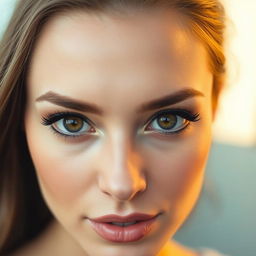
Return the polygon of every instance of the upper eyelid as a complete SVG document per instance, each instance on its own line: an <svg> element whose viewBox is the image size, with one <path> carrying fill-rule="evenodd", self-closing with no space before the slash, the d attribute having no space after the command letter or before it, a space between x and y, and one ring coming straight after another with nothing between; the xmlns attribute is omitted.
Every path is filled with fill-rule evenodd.
<svg viewBox="0 0 256 256"><path fill-rule="evenodd" d="M174 109L163 109L158 111L149 117L147 120L144 124L145 125L149 123L149 122L154 120L157 117L162 114L170 113L176 115L180 114L182 111L182 113L186 113L192 115L193 115L194 111L192 111L180 108L176 108ZM186 119L185 117L182 118Z"/></svg>
<svg viewBox="0 0 256 256"><path fill-rule="evenodd" d="M73 116L78 117L82 119L91 125L95 125L93 121L92 121L87 117L80 113L65 111L61 112L60 110L60 112L56 112L47 116L47 118L52 119L58 115L59 115L59 118L55 121L53 122L56 122L66 117L67 116L71 116L71 117Z"/></svg>

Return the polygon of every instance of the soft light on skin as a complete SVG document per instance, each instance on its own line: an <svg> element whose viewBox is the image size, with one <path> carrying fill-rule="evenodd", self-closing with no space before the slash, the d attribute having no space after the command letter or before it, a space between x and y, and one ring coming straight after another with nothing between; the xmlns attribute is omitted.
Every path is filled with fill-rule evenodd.
<svg viewBox="0 0 256 256"><path fill-rule="evenodd" d="M90 14L82 12L67 13L53 18L45 27L38 40L33 55L27 81L27 102L25 116L25 129L29 148L44 198L57 220L48 228L40 245L44 251L48 250L55 255L125 256L132 255L143 256L168 255L170 251L175 251L176 255L195 255L192 251L172 245L164 246L183 222L193 207L200 191L211 140L212 110L211 106L212 76L208 66L207 54L202 44L187 31L183 17L171 11L147 11L123 15L111 14ZM134 212L153 214L161 213L149 235L136 242L116 244L103 239L93 231L86 218L94 218L108 214L127 215ZM50 127L43 126L41 118L59 111L68 111L82 114L94 123L95 132L73 139L54 134ZM179 134L162 135L159 131L145 131L145 122L157 112L164 109L182 109L200 114L200 120L192 123ZM88 103L101 109L100 113L73 110L60 106L49 99L41 98L47 94L68 97L83 104ZM182 91L194 91L198 92L172 105L144 111L137 111L149 102ZM61 247L56 245L61 239Z"/></svg>

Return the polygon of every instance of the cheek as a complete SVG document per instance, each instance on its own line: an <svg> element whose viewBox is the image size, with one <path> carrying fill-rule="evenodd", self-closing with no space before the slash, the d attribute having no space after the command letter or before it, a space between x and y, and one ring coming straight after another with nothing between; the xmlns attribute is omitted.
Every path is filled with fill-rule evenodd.
<svg viewBox="0 0 256 256"><path fill-rule="evenodd" d="M172 143L171 149L167 150L164 152L152 152L153 155L149 156L151 169L150 173L151 177L153 190L158 191L154 196L164 200L166 207L189 208L193 205L200 191L204 174L205 167L211 142L209 133L196 138L196 136L182 142Z"/></svg>
<svg viewBox="0 0 256 256"><path fill-rule="evenodd" d="M63 156L58 158L54 157L49 153L52 151L45 152L44 149L40 150L37 146L37 151L41 158L37 158L32 152L32 156L38 177L42 190L49 200L54 200L57 202L68 205L75 202L82 194L82 187L83 191L89 189L91 181L90 173L85 170L81 170L81 166L85 166L80 162L80 169L79 166L79 161ZM84 173L87 173L86 177L85 177Z"/></svg>
<svg viewBox="0 0 256 256"><path fill-rule="evenodd" d="M44 127L42 128L36 123L27 119L26 128L27 140L30 152L35 168L43 196L51 208L56 208L58 204L62 207L71 210L71 205L75 205L82 196L85 191L90 190L94 183L95 178L89 167L89 155L75 154L71 154L69 150L65 150L65 146L60 142L60 138L55 137Z"/></svg>

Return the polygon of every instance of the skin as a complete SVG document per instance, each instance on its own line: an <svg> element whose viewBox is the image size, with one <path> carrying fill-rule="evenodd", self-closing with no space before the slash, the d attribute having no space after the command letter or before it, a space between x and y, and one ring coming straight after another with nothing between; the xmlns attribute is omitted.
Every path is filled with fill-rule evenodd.
<svg viewBox="0 0 256 256"><path fill-rule="evenodd" d="M212 109L212 75L208 63L208 55L203 45L187 31L185 18L172 11L156 11L134 12L124 15L112 14L91 14L76 11L56 16L48 22L41 33L34 50L27 80L27 101L25 115L25 130L29 148L43 196L56 218L45 232L25 250L27 256L36 252L51 255L127 256L132 255L142 256L169 255L197 255L195 252L168 241L182 224L194 205L200 191L211 141ZM85 217L95 218L107 214L127 215L134 212L153 214L162 213L157 219L153 230L144 238L136 242L118 244L104 240L94 232ZM94 123L88 133L76 138L62 137L53 133L51 127L42 125L42 118L57 111L70 111L82 114ZM147 130L144 125L157 111L178 108L200 114L200 121L190 123L181 133L164 135L161 130ZM93 113L75 110L59 106L41 97L49 92L53 92L63 96L67 96L77 101L98 105L102 113ZM201 93L171 105L140 112L141 106L150 101L188 89L196 90Z"/></svg>

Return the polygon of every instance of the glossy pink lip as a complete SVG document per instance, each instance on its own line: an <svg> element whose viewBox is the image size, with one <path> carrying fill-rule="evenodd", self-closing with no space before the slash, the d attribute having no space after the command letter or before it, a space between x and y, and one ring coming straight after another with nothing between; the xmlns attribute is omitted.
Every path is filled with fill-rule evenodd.
<svg viewBox="0 0 256 256"><path fill-rule="evenodd" d="M134 213L127 216L110 215L106 215L101 217L92 219L88 219L92 227L98 235L99 235L104 239L113 242L124 243L137 241L141 239L147 235L152 229L158 215L151 215L139 213ZM124 226L120 226L112 224L114 222L119 223L119 224L123 223L127 223L136 222L136 223L130 225Z"/></svg>

